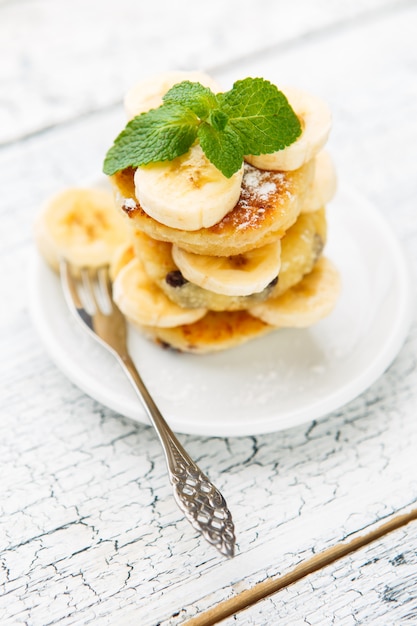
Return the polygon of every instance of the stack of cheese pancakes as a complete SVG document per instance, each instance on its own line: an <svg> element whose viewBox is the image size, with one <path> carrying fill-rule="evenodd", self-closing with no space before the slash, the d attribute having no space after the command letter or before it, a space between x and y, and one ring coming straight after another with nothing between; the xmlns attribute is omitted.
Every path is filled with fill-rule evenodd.
<svg viewBox="0 0 417 626"><path fill-rule="evenodd" d="M111 176L118 208L129 218L131 241L119 248L113 259L112 267L114 299L128 319L158 341L183 351L202 353L229 348L277 328L310 326L329 314L335 304L339 291L339 275L332 263L322 255L326 239L325 207L334 195L336 184L335 170L328 153L323 150L331 128L331 114L326 104L316 97L292 88L282 88L301 124L302 133L294 143L279 152L256 156L246 156L243 167L227 179L206 157L198 143L194 144L188 153L173 160L123 170ZM173 72L157 76L136 86L125 97L125 108L129 119L162 103L162 96L175 84L184 80L198 82L216 92L221 90L210 76L200 72Z"/></svg>

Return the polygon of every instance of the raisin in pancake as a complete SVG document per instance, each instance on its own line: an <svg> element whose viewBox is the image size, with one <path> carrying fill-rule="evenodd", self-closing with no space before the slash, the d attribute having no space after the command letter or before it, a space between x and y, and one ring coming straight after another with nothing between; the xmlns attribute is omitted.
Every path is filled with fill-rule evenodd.
<svg viewBox="0 0 417 626"><path fill-rule="evenodd" d="M213 311L227 311L242 310L265 300L271 293L276 281L272 281L263 291L247 296L232 296L219 294L187 281L183 276L173 260L171 251L172 243L158 241L151 238L144 233L137 231L134 237L134 247L136 255L140 258L148 275L164 292L174 302L186 308L207 308Z"/></svg>
<svg viewBox="0 0 417 626"><path fill-rule="evenodd" d="M192 309L179 306L170 300L147 275L139 258L135 257L120 269L115 278L112 291L114 301L123 314L133 323L146 326L171 327L192 323L200 319L207 313L207 309L201 308Z"/></svg>
<svg viewBox="0 0 417 626"><path fill-rule="evenodd" d="M155 328L147 327L142 329L147 335L165 346L184 352L189 352L197 354L202 354L224 350L240 345L250 340L263 335L271 331L271 326L252 316L247 311L236 311L234 312L210 312L197 322L172 328Z"/></svg>
<svg viewBox="0 0 417 626"><path fill-rule="evenodd" d="M128 245L120 248L114 258L111 268L112 279L118 295L116 300L122 299L136 303L124 309L125 315L133 325L150 338L164 345L186 352L205 353L223 350L233 347L269 332L273 328L258 318L250 315L247 311L219 312L207 312L201 320L200 325L196 322L168 328L145 325L140 320L155 314L148 301L156 296L160 298L159 289L157 285L143 279L142 272L144 268L139 258L135 257L133 247ZM130 286L123 278L123 270L132 266L132 260L138 259L139 263L134 270L138 272L138 281L141 285L139 292L135 286L135 281L130 281ZM184 308L184 314L193 314L194 308ZM160 323L164 326L164 313L159 310ZM171 316L170 306L163 307L166 311L166 315ZM149 293L140 294L146 283ZM142 304L137 301L143 297Z"/></svg>
<svg viewBox="0 0 417 626"><path fill-rule="evenodd" d="M281 270L277 281L273 281L261 292L247 296L230 296L218 294L198 286L188 281L184 278L173 260L171 252L172 244L155 240L142 233L137 231L134 238L134 247L136 255L140 257L147 274L165 293L172 300L181 306L188 308L207 308L213 311L227 311L242 310L264 301L269 297L279 295L302 279L305 274L311 271L323 248L326 238L326 221L324 209L313 213L300 215L297 221L287 232L281 240Z"/></svg>
<svg viewBox="0 0 417 626"><path fill-rule="evenodd" d="M304 198L313 179L315 163L310 161L297 170L289 172L262 171L246 163L241 194L237 204L221 221L213 226L195 231L187 231L168 227L158 222L146 214L140 206L136 198L133 176L135 172L131 167L114 175L111 179L115 188L115 202L130 219L133 227L147 234L154 239L176 243L185 250L199 254L218 256L236 255L269 243L283 236L285 232L296 220L301 210Z"/></svg>

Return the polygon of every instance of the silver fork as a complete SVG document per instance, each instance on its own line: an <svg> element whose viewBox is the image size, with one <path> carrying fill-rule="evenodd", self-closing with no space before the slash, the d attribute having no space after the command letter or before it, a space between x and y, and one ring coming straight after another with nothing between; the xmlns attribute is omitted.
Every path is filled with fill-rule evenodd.
<svg viewBox="0 0 417 626"><path fill-rule="evenodd" d="M194 528L199 531L208 542L216 547L224 555L231 558L234 554L235 539L233 522L224 497L186 452L164 419L137 370L127 348L127 326L125 318L112 299L111 283L107 265L96 269L84 268L75 272L67 261L62 260L60 264L61 281L66 301L70 310L85 329L103 346L115 356L132 384L144 407L151 423L156 430L164 451L170 480L177 504Z"/></svg>

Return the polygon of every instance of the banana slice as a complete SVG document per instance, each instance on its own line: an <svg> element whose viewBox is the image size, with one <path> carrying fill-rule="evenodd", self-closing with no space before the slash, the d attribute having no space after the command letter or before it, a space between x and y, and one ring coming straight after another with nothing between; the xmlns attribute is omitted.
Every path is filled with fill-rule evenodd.
<svg viewBox="0 0 417 626"><path fill-rule="evenodd" d="M35 239L40 252L51 267L58 272L59 259L63 257L76 267L86 266L97 267L101 265L109 264L117 247L130 239L130 235L127 222L116 210L112 194L104 190L83 188L70 188L56 195L43 207L35 222Z"/></svg>
<svg viewBox="0 0 417 626"><path fill-rule="evenodd" d="M119 246L115 251L110 262L109 273L112 283L121 270L126 265L135 258L135 254L133 246L130 241L126 243Z"/></svg>
<svg viewBox="0 0 417 626"><path fill-rule="evenodd" d="M191 282L216 293L231 296L246 296L263 291L278 275L281 263L280 256L282 243L278 240L270 244L249 251L243 254L225 257L218 257L203 255L199 255L186 251L174 244L172 248L172 255L175 262L184 277Z"/></svg>
<svg viewBox="0 0 417 626"><path fill-rule="evenodd" d="M124 101L124 106L127 117L129 120L138 115L151 109L159 107L162 103L162 97L172 86L183 81L198 82L204 86L209 88L215 93L220 91L221 87L212 77L205 73L200 71L170 71L152 76L138 83L127 92Z"/></svg>
<svg viewBox="0 0 417 626"><path fill-rule="evenodd" d="M182 274L174 262L172 255L172 244L155 240L138 230L133 237L135 254L141 259L145 270L150 279L157 284L172 301L185 308L206 308L213 311L228 311L243 310L256 303L261 302L272 294L277 279L275 278L263 291L247 296L232 296L222 295L206 289L188 281Z"/></svg>
<svg viewBox="0 0 417 626"><path fill-rule="evenodd" d="M340 290L340 275L329 259L322 257L318 261L311 273L304 277L301 282L289 289L281 296L269 299L265 302L250 308L249 313L274 327L286 327L303 328L311 326L329 314L335 306Z"/></svg>
<svg viewBox="0 0 417 626"><path fill-rule="evenodd" d="M328 151L322 150L317 155L315 159L315 173L312 185L308 191L301 208L301 213L315 212L330 202L336 193L337 183L337 179L336 170L332 159Z"/></svg>
<svg viewBox="0 0 417 626"><path fill-rule="evenodd" d="M115 174L111 179L115 192L115 203L124 215L128 217L133 229L144 232L154 239L176 243L182 248L196 253L217 256L237 255L281 238L297 219L306 193L313 180L315 164L314 159L305 164L299 169L291 172L263 171L245 163L240 197L235 207L220 222L209 228L205 228L195 231L190 231L173 228L164 225L147 215L137 201L134 183L134 169L129 168Z"/></svg>
<svg viewBox="0 0 417 626"><path fill-rule="evenodd" d="M257 337L263 336L274 329L259 319L250 315L247 311L235 311L233 312L210 312L197 322L172 328L165 328L149 327L144 329L146 334L166 347L170 347L183 352L188 352L196 354L205 354L233 348Z"/></svg>
<svg viewBox="0 0 417 626"><path fill-rule="evenodd" d="M268 170L277 170L288 171L295 170L311 159L320 151L327 141L331 128L332 121L330 109L326 103L319 98L301 90L292 87L282 89L302 125L302 132L299 138L292 144L284 149L270 154L245 156L245 160L257 168Z"/></svg>
<svg viewBox="0 0 417 626"><path fill-rule="evenodd" d="M207 309L185 309L175 304L161 291L157 285L148 278L139 259L134 258L118 272L113 285L113 297L115 302L130 321L141 326L172 327L195 322L203 317L206 313Z"/></svg>
<svg viewBox="0 0 417 626"><path fill-rule="evenodd" d="M206 157L199 144L195 144L186 154L171 161L155 163L137 168L134 178L136 196L145 213L164 225L188 231L193 231L212 226L218 222L233 209L239 199L243 174L243 167L230 178L226 178Z"/></svg>

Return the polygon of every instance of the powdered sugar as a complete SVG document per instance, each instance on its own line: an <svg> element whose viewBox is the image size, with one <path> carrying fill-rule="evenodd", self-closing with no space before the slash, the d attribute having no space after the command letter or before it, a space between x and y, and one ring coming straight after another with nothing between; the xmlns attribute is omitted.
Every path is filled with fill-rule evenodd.
<svg viewBox="0 0 417 626"><path fill-rule="evenodd" d="M267 201L271 195L277 192L277 184L281 186L284 180L284 175L280 172L273 172L260 170L246 163L244 167L244 174L242 184L242 197L245 199L250 197L254 200L261 201Z"/></svg>
<svg viewBox="0 0 417 626"><path fill-rule="evenodd" d="M134 210L137 206L137 205L136 201L132 198L125 198L124 201L124 205L127 209L132 210Z"/></svg>
<svg viewBox="0 0 417 626"><path fill-rule="evenodd" d="M290 200L291 192L291 186L285 172L261 170L245 162L240 199L232 212L228 214L214 227L217 232L221 231L224 227L231 228L236 231L240 231L248 229L259 228L266 222L277 209Z"/></svg>
<svg viewBox="0 0 417 626"><path fill-rule="evenodd" d="M252 196L256 195L259 200L266 200L272 193L276 192L276 183L269 180L261 181L265 176L261 171L250 166L245 166L244 183L243 189L246 189Z"/></svg>

